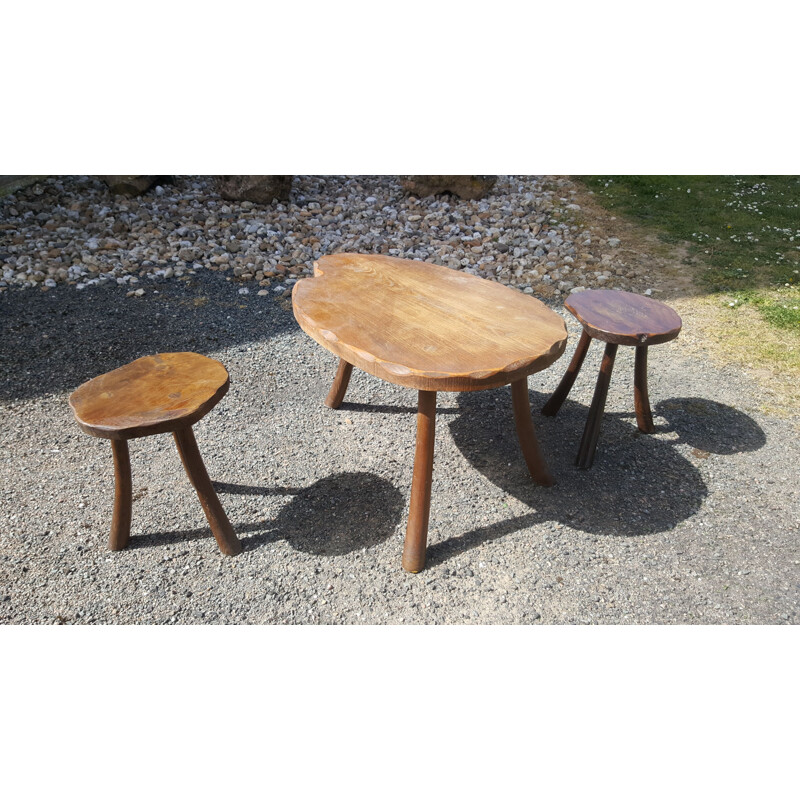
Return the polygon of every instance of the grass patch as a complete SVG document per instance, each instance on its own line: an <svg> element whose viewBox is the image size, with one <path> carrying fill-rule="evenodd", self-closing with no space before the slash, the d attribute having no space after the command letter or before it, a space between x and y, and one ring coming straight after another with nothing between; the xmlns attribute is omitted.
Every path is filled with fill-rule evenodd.
<svg viewBox="0 0 800 800"><path fill-rule="evenodd" d="M670 243L681 241L690 242L690 256L698 259L703 266L697 280L712 294L725 295L720 299L732 308L752 306L768 324L780 329L800 332L800 176L586 176L580 179L592 190L601 204L655 230L663 241Z"/></svg>

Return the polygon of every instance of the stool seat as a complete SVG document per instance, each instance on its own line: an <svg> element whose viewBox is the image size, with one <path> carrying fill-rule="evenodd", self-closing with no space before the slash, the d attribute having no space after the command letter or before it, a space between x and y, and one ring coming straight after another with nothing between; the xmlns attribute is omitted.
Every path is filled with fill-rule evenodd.
<svg viewBox="0 0 800 800"><path fill-rule="evenodd" d="M615 290L601 289L571 293L565 302L565 306L576 318L592 338L611 343L629 346L651 345L666 342L677 337L681 329L682 321L675 311L661 302L648 297Z"/></svg>
<svg viewBox="0 0 800 800"><path fill-rule="evenodd" d="M111 439L128 439L166 432L172 432L192 425L205 415L229 390L229 375L221 362L196 353L184 352L159 354L140 358L124 366L87 381L71 394L69 403L81 428L90 435Z"/></svg>

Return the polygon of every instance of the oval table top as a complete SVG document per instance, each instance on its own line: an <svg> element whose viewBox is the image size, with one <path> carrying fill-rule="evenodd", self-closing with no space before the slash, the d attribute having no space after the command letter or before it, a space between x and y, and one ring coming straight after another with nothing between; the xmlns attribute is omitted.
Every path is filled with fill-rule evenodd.
<svg viewBox="0 0 800 800"><path fill-rule="evenodd" d="M229 390L229 375L221 362L196 353L178 353L165 353L140 358L126 365L89 380L76 389L68 399L77 421L86 433L103 438L125 439L178 430L193 424L203 417Z"/></svg>
<svg viewBox="0 0 800 800"><path fill-rule="evenodd" d="M592 337L610 343L633 346L651 345L666 342L678 336L682 326L682 319L672 308L652 298L618 290L598 289L571 293L565 302L565 306L578 320Z"/></svg>
<svg viewBox="0 0 800 800"><path fill-rule="evenodd" d="M358 368L398 385L429 391L468 391L501 386L549 366L563 354L568 338L564 321L539 300L500 284L434 264L385 256L342 253L323 257L314 263L315 277L297 281L292 294L294 313L301 328L321 345Z"/></svg>

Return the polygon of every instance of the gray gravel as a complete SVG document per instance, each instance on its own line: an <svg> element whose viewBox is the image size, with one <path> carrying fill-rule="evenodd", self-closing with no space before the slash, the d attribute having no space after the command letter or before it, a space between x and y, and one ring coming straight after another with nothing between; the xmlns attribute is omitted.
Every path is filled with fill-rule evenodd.
<svg viewBox="0 0 800 800"><path fill-rule="evenodd" d="M717 368L678 340L650 351L650 389L658 433L638 435L632 411L632 351L620 347L595 465L586 473L573 465L602 350L595 343L571 395L556 419L537 412L560 378L579 332L567 314L570 342L565 359L529 380L535 424L558 485L546 490L531 484L516 442L509 389L439 396L428 568L416 577L402 572L400 559L413 465L415 393L356 371L343 407L335 412L321 405L335 370L335 359L301 332L278 293L244 295L225 272L187 268L183 278L155 276L143 297L127 296L130 287L110 280L81 290L66 284L44 290L11 288L0 295L0 615L4 623L775 623L797 622L800 605L800 509L797 474L800 445L794 423L759 413L759 389L736 367ZM195 429L199 445L245 551L235 559L220 556L169 435L131 442L135 499L131 546L118 554L105 550L113 500L113 476L109 443L81 434L65 401L80 382L150 352L199 351L221 360L231 373L231 392ZM549 304L563 314L559 298Z"/></svg>

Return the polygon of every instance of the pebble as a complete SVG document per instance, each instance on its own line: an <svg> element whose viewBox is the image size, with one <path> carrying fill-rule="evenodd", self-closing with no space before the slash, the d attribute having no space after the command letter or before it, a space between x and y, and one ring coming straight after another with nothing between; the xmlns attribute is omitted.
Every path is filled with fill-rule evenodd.
<svg viewBox="0 0 800 800"><path fill-rule="evenodd" d="M47 288L63 283L82 289L110 279L121 284L141 279L179 280L187 269L210 269L244 285L273 280L275 294L283 293L282 285L312 274L314 259L337 252L381 253L432 262L497 281L546 298L567 288L560 285L568 268L580 279L570 281L588 288L600 286L641 291L644 277L635 269L601 274L592 267L600 262L610 270L620 269L613 251L621 242L613 237L606 240L567 215L581 209L569 196L576 193L569 178L500 176L491 194L484 199L469 201L446 195L418 198L404 194L397 176L294 176L290 202L261 206L248 202L223 202L208 177L175 176L174 181L136 198L112 196L102 182L92 176L50 177L0 200L0 225L6 225L0 264L0 290Z"/></svg>

